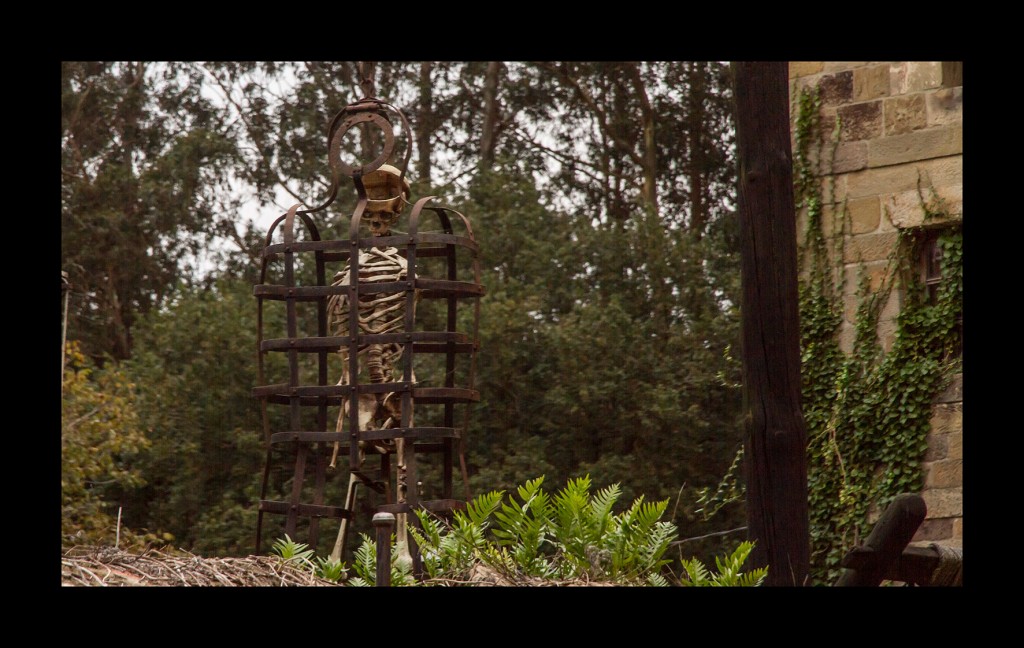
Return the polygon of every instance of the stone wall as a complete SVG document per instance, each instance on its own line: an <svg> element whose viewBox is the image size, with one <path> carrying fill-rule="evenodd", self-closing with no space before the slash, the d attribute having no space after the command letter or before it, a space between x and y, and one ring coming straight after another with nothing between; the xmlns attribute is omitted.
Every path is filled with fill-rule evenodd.
<svg viewBox="0 0 1024 648"><path fill-rule="evenodd" d="M832 161L825 173L827 184L825 217L844 208L849 218L843 258L847 274L846 317L839 342L847 352L852 348L857 270L863 263L877 288L896 242L898 229L921 225L926 214L921 201L940 202L951 219L962 220L962 65L958 62L910 62L791 62L789 67L792 96L810 84L818 87L822 100L823 124L834 124L837 116L841 124ZM915 539L962 546L962 380L958 379L935 403L926 462L924 496L930 512ZM884 350L890 348L903 295L894 290L880 315L879 334Z"/></svg>

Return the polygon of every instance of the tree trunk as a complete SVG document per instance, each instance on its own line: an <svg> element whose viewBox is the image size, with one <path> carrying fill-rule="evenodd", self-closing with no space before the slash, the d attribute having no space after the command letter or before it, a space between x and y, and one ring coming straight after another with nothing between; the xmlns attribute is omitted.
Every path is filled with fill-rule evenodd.
<svg viewBox="0 0 1024 648"><path fill-rule="evenodd" d="M651 209L656 218L660 216L659 211L656 180L657 175L656 120L640 72L640 62L629 63L629 72L634 91L640 102L643 139L642 164L643 181L642 188L642 199L645 206Z"/></svg>
<svg viewBox="0 0 1024 648"><path fill-rule="evenodd" d="M481 137L480 158L482 169L489 169L494 162L497 138L498 110L497 93L501 62L491 61L487 65L484 87L484 120Z"/></svg>
<svg viewBox="0 0 1024 648"><path fill-rule="evenodd" d="M793 195L787 62L733 62L736 109L737 150L739 162L739 222L741 237L743 384L746 433L746 471L748 536L757 543L751 557L754 566L768 566L767 586L805 585L809 569L809 527L807 481L807 433L801 410L799 328L795 210Z"/></svg>
<svg viewBox="0 0 1024 648"><path fill-rule="evenodd" d="M690 229L696 240L700 240L707 220L706 206L704 202L704 190L703 175L705 171L702 140L704 117L703 99L704 93L704 71L702 63L690 62L689 67L688 119L689 123L689 169L691 214Z"/></svg>
<svg viewBox="0 0 1024 648"><path fill-rule="evenodd" d="M419 75L419 122L416 134L417 142L417 181L422 184L427 192L432 185L431 180L432 166L431 162L433 126L432 89L431 76L432 62L423 60L420 64Z"/></svg>

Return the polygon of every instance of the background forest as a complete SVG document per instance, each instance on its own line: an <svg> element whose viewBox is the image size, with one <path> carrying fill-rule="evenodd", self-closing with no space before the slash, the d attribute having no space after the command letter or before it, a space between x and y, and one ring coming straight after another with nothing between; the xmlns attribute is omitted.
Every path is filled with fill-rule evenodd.
<svg viewBox="0 0 1024 648"><path fill-rule="evenodd" d="M377 62L374 73L377 96L402 109L417 136L408 172L415 198L434 194L469 217L482 251L483 277L477 383L482 399L472 410L466 453L472 493L515 487L542 474L552 488L589 473L596 489L618 482L623 501L671 499L668 510L684 541L676 555L706 557L740 543L744 521L743 504L715 491L742 445L738 312L739 262L734 206L735 165L728 64L700 62L480 62ZM68 273L65 373L62 391L62 544L112 544L120 515L120 541L171 545L208 557L252 554L265 453L258 404L250 392L256 381L256 302L251 289L259 280L260 254L269 224L295 202L319 206L329 191L326 126L339 109L363 96L355 63L138 63L66 62L62 64L62 270ZM342 186L339 202L315 216L322 231L346 224L354 193ZM291 467L282 465L268 497L284 498Z"/></svg>

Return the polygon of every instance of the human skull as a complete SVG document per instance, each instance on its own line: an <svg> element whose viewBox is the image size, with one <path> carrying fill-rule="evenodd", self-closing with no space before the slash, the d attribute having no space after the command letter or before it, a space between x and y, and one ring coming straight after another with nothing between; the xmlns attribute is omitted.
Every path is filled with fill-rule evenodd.
<svg viewBox="0 0 1024 648"><path fill-rule="evenodd" d="M385 211L374 211L368 213L368 217L367 222L372 235L375 236L385 236L389 234L391 226L397 221L398 213Z"/></svg>
<svg viewBox="0 0 1024 648"><path fill-rule="evenodd" d="M368 199L366 210L369 227L373 236L385 236L389 234L391 226L395 223L410 195L410 186L398 169L386 164L363 177L363 184L366 190Z"/></svg>

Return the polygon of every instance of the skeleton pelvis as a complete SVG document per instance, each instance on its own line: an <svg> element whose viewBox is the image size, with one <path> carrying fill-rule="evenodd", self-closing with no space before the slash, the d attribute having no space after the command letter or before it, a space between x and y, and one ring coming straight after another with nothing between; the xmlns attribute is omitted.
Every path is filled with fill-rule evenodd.
<svg viewBox="0 0 1024 648"><path fill-rule="evenodd" d="M358 395L358 426L359 431L386 429L396 426L401 420L401 412L400 401L397 395L392 393L378 395L364 393ZM394 445L394 441L380 440L368 443L360 442L360 447L365 450L368 446L382 453L390 452ZM349 401L346 400L342 408L341 416L343 421L347 422L349 415Z"/></svg>

